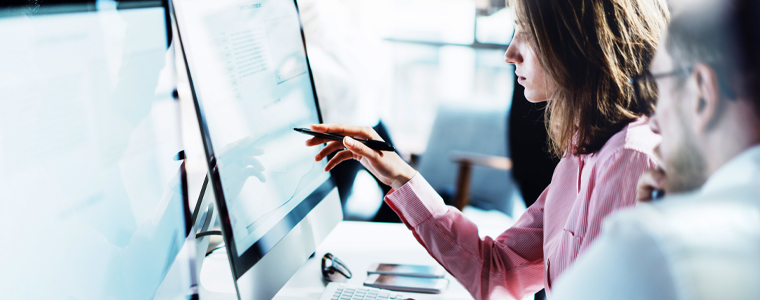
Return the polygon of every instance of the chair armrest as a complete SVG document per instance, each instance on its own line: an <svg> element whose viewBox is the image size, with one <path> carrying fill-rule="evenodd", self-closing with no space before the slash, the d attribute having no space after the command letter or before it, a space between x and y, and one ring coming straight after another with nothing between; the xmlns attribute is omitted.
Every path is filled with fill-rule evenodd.
<svg viewBox="0 0 760 300"><path fill-rule="evenodd" d="M486 167L494 169L507 171L512 168L512 162L509 158L497 156L486 155L474 153L456 151L451 154L451 159L460 166L456 178L456 190L454 198L454 206L461 211L462 211L469 201L469 196L471 185L471 174L473 165Z"/></svg>
<svg viewBox="0 0 760 300"><path fill-rule="evenodd" d="M506 157L495 156L473 153L456 151L451 153L451 160L459 164L467 164L486 167L494 169L507 171L512 169L512 160Z"/></svg>

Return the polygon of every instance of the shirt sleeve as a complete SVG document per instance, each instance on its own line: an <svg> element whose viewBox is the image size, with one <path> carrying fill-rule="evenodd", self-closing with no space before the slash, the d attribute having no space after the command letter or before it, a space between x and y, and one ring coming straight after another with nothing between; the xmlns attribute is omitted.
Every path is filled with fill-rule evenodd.
<svg viewBox="0 0 760 300"><path fill-rule="evenodd" d="M521 299L526 295L535 293L543 287L544 272L543 263L543 211L546 191L523 215L514 226L503 233L495 241L491 237L479 238L477 226L467 219L456 208L445 205L442 199L419 173L413 179L397 190L391 191L385 200L412 232L416 238L439 263L461 283L465 286L475 299L495 299L514 298Z"/></svg>
<svg viewBox="0 0 760 300"><path fill-rule="evenodd" d="M645 230L635 222L623 221L605 228L605 231L589 249L580 256L572 267L559 278L552 291L552 299L556 300L571 299L677 299L678 297L666 257L655 239Z"/></svg>
<svg viewBox="0 0 760 300"><path fill-rule="evenodd" d="M593 242L599 234L604 220L613 213L618 210L635 206L636 190L638 181L645 170L655 167L654 161L646 154L639 151L627 149L622 149L603 161L600 168L596 172L596 178L592 193L589 196L588 203L589 213L583 237L584 242L579 253L583 253Z"/></svg>

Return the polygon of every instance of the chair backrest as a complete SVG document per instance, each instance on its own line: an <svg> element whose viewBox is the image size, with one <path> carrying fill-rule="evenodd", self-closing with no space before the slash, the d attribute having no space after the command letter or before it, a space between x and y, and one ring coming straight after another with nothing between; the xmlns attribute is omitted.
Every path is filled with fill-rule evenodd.
<svg viewBox="0 0 760 300"><path fill-rule="evenodd" d="M459 105L444 104L439 107L425 153L421 156L418 170L439 194L452 194L455 187L458 167L451 159L452 152L461 151L488 155L503 156L509 157L507 132L507 108L476 108ZM495 209L511 216L513 205L512 201L516 186L509 171L502 171L475 166L472 172L471 190L469 204L482 209Z"/></svg>

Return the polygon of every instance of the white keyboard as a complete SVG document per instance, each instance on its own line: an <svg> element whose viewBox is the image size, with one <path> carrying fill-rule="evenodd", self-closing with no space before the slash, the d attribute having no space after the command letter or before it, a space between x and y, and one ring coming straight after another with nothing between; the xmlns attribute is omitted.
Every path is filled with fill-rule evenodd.
<svg viewBox="0 0 760 300"><path fill-rule="evenodd" d="M388 290L353 285L342 283L330 282L324 292L318 300L397 300L404 299L402 295Z"/></svg>

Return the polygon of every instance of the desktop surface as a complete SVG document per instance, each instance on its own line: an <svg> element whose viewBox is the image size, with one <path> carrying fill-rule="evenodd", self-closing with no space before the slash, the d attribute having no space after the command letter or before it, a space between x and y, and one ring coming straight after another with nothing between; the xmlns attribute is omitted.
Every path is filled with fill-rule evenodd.
<svg viewBox="0 0 760 300"><path fill-rule="evenodd" d="M314 257L309 259L276 295L273 300L289 300L318 299L325 289L326 283L322 280L320 259L325 253L330 252L346 263L353 273L353 278L345 282L352 285L362 286L367 277L366 270L374 263L379 262L411 264L437 265L437 263L415 239L409 230L402 224L343 221L337 226L317 249ZM225 270L226 255L225 251L216 251L207 257L200 275L201 289L201 297L205 299L203 291L209 289L216 291L230 290L234 291L234 286L229 271L229 267ZM450 282L448 287L442 294L426 294L402 292L403 296L418 299L473 299L467 290L457 280L447 273L446 277ZM209 299L235 299L229 296ZM217 280L220 276L228 278L221 280Z"/></svg>
<svg viewBox="0 0 760 300"><path fill-rule="evenodd" d="M345 282L352 285L362 286L368 276L366 271L372 264L377 262L407 264L428 265L439 265L418 242L404 224L394 223L362 222L342 221L316 250L316 255L304 264L275 297L273 300L318 299L325 288L325 284L322 280L320 258L327 252L332 253L343 261L352 271L354 276ZM423 299L473 299L467 290L447 272L446 277L450 282L448 287L442 294L429 294L401 292L406 298Z"/></svg>

